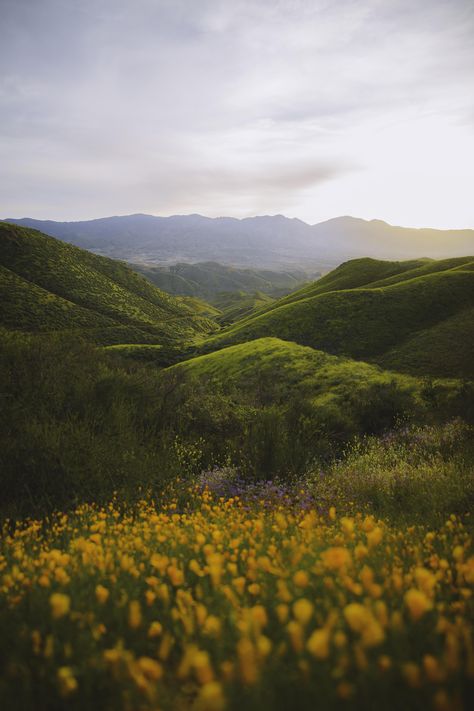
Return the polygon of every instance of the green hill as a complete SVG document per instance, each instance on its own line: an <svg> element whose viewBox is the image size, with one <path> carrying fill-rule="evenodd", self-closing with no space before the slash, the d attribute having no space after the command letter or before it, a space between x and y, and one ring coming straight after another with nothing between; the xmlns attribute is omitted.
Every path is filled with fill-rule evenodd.
<svg viewBox="0 0 474 711"><path fill-rule="evenodd" d="M453 316L429 328L419 331L400 345L391 349L378 359L378 363L385 368L398 370L420 375L434 373L439 377L450 377L454 374L461 378L472 379L474 375L474 308L468 307Z"/></svg>
<svg viewBox="0 0 474 711"><path fill-rule="evenodd" d="M349 261L342 264L317 281L306 285L281 299L266 310L270 310L283 304L290 303L332 291L363 288L372 288L399 283L416 277L453 269L471 270L470 261L473 257L462 257L440 260L424 259L404 261L385 261L366 257Z"/></svg>
<svg viewBox="0 0 474 711"><path fill-rule="evenodd" d="M259 338L271 336L357 359L389 364L390 368L410 373L467 378L474 378L474 360L472 346L472 318L470 309L474 308L474 275L471 268L472 256L461 260L444 260L440 262L378 263L374 260L356 260L347 263L314 284L272 304L269 309L244 319L207 340L206 350ZM422 357L423 343L431 350L429 357ZM393 283L377 287L383 279L398 279ZM455 346L456 353L450 353L450 342ZM367 277L375 281L366 283Z"/></svg>
<svg viewBox="0 0 474 711"><path fill-rule="evenodd" d="M0 295L2 302L0 325L12 330L37 332L68 331L77 332L94 341L103 343L126 342L171 342L193 338L215 328L213 322L197 313L192 306L161 291L122 263L96 255L33 230L6 223L0 223Z"/></svg>
<svg viewBox="0 0 474 711"><path fill-rule="evenodd" d="M346 402L349 394L353 395L373 384L395 383L402 389L413 391L417 386L416 378L387 372L374 365L328 354L318 350L276 338L266 337L227 347L219 351L196 357L173 366L167 370L184 372L200 378L206 378L219 384L251 393L260 390L263 384L272 391L272 401L285 403L289 395L293 397L301 396L318 405L332 401Z"/></svg>
<svg viewBox="0 0 474 711"><path fill-rule="evenodd" d="M292 452L291 459L298 460L298 447L302 454L324 448L324 442L339 445L355 434L382 431L394 425L399 419L431 417L437 413L449 416L458 415L466 406L466 394L460 381L438 379L429 384L423 378L382 370L379 366L329 354L309 347L271 337L261 338L232 346L173 365L162 372L164 382L170 379L170 390L179 398L180 387L183 392L200 393L198 408L209 394L216 396L220 393L229 399L226 408L220 415L223 421L231 417L240 417L246 422L257 451L265 440L271 451L266 452L272 461L279 457L286 459L282 448ZM209 420L198 434L204 437L210 432L210 421L216 419L209 415ZM212 410L219 413L219 405L214 403ZM192 422L198 421L193 414ZM436 402L436 413L432 412Z"/></svg>
<svg viewBox="0 0 474 711"><path fill-rule="evenodd" d="M213 297L221 292L253 292L257 291L272 294L279 291L281 295L297 288L310 279L314 279L319 274L312 270L310 274L300 269L276 271L261 269L239 268L212 262L199 262L194 264L184 263L179 263L172 265L138 264L130 264L131 267L148 278L155 285L171 294L187 296L197 296L214 303Z"/></svg>
<svg viewBox="0 0 474 711"><path fill-rule="evenodd" d="M213 302L220 310L220 315L216 320L223 325L231 324L241 319L274 303L276 300L269 295L258 291L251 293L238 291L236 292L222 292L214 296Z"/></svg>

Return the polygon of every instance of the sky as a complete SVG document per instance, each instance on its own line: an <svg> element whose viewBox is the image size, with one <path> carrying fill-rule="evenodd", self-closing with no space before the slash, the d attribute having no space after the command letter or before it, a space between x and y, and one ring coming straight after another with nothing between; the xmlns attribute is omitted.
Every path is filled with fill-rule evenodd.
<svg viewBox="0 0 474 711"><path fill-rule="evenodd" d="M72 220L141 212L162 215L195 213L241 217L280 213L315 223L341 215L383 219L395 225L474 229L474 0L0 0L0 217Z"/></svg>

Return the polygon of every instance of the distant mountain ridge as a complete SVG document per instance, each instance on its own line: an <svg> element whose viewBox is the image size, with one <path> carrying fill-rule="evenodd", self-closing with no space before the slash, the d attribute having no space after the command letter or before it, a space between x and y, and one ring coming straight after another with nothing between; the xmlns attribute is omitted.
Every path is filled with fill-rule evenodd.
<svg viewBox="0 0 474 711"><path fill-rule="evenodd" d="M310 225L296 218L288 218L282 215L252 217L240 219L228 217L210 218L195 214L164 217L140 214L73 222L7 218L7 222L40 230L45 233L106 256L123 259L139 263L215 261L225 264L271 268L303 265L312 269L324 267L330 268L349 258L368 256L385 259L441 258L461 256L474 252L474 229L456 230L417 229L393 226L379 220L368 221L352 217L339 217L314 225Z"/></svg>

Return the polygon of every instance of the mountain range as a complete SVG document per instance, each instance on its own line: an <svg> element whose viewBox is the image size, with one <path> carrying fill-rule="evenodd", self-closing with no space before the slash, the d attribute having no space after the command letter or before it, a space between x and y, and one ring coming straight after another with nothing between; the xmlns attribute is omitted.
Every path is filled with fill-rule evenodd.
<svg viewBox="0 0 474 711"><path fill-rule="evenodd" d="M137 214L74 222L60 222L27 218L18 219L8 218L7 222L40 230L49 235L106 256L142 264L215 261L225 264L266 268L288 268L301 267L325 271L350 258L369 255L381 259L406 259L426 257L437 258L460 256L474 253L474 229L452 230L418 229L393 226L379 220L368 221L352 217L339 217L313 225L281 215L252 217L241 219L227 217L211 218L195 214L164 217L142 214Z"/></svg>

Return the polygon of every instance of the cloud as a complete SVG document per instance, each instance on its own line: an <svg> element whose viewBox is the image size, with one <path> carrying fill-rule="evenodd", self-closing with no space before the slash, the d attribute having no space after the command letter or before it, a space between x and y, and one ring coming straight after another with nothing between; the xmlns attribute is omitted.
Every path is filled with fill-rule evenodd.
<svg viewBox="0 0 474 711"><path fill-rule="evenodd" d="M80 0L1 0L3 29L0 50L0 179L7 189L3 191L0 214L31 214L40 217L75 218L131 211L242 213L293 210L311 221L346 212L358 193L358 214L378 213L372 186L385 180L392 195L389 207L403 224L410 220L430 223L430 215L418 214L412 202L401 204L385 161L394 159L389 148L402 136L411 159L405 180L414 188L416 176L436 169L435 156L414 162L421 121L438 116L439 143L470 146L472 106L468 91L474 66L474 13L471 0L409 0L199 0ZM449 196L441 220L474 220L471 206L458 204L451 178L435 189ZM459 175L466 176L468 149L457 156ZM427 192L422 201L425 213L431 197ZM386 144L373 139L382 132Z"/></svg>

